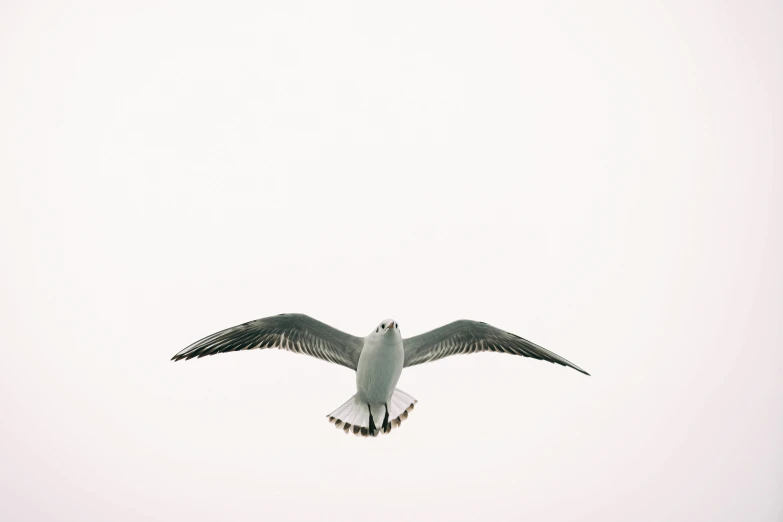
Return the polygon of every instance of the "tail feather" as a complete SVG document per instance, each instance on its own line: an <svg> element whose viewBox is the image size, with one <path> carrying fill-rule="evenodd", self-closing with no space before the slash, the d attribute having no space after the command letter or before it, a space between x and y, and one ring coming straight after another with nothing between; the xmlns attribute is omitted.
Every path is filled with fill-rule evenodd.
<svg viewBox="0 0 783 522"><path fill-rule="evenodd" d="M370 413L366 404L359 401L355 395L327 416L330 422L346 433L352 433L363 436L377 436L381 429L384 416L386 411L384 405L373 405L373 419L376 430L370 434ZM393 427L399 427L403 420L407 419L417 400L399 389L395 389L388 403L389 421L385 433L390 432Z"/></svg>

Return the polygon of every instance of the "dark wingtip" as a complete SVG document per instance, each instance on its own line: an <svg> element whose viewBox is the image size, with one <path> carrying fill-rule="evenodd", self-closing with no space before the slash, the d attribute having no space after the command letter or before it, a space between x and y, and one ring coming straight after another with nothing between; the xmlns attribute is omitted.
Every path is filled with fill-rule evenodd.
<svg viewBox="0 0 783 522"><path fill-rule="evenodd" d="M561 365L567 367L569 367L585 375L590 376L592 375L590 374L576 365L564 359L562 360L553 360L548 362L550 362Z"/></svg>
<svg viewBox="0 0 783 522"><path fill-rule="evenodd" d="M569 361L549 361L553 363L563 365L561 366L569 367L585 375L590 376L592 375Z"/></svg>
<svg viewBox="0 0 783 522"><path fill-rule="evenodd" d="M574 365L575 366L570 366L574 369L585 375L590 376L592 375L590 374L584 370Z"/></svg>

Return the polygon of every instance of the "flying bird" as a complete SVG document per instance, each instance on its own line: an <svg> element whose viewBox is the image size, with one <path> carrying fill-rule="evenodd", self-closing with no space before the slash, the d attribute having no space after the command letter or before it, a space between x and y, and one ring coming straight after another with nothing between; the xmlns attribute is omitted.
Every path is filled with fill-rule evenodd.
<svg viewBox="0 0 783 522"><path fill-rule="evenodd" d="M348 334L303 314L281 314L244 323L212 334L192 344L173 356L174 361L192 359L220 353L260 348L277 348L309 355L350 368L356 372L356 394L327 416L329 421L345 432L365 436L376 436L380 433L388 433L407 419L417 400L396 387L403 368L440 359L451 355L486 351L507 353L551 362L570 367L588 376L589 374L574 364L552 352L520 337L482 322L467 320L459 320L422 334L405 339L401 335L398 323L392 319L383 320L368 336L358 337Z"/></svg>

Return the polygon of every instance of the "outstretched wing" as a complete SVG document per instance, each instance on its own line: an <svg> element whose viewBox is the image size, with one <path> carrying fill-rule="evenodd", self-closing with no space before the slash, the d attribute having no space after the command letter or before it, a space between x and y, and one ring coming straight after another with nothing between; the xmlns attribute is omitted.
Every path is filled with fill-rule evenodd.
<svg viewBox="0 0 783 522"><path fill-rule="evenodd" d="M405 354L404 367L407 367L439 359L456 354L492 351L524 356L547 361L570 367L588 376L588 373L567 360L548 350L516 335L499 329L485 323L467 320L459 320L414 337L403 340Z"/></svg>
<svg viewBox="0 0 783 522"><path fill-rule="evenodd" d="M201 357L219 353L260 348L278 348L309 355L356 370L363 343L363 339L343 332L303 314L280 314L280 315L254 320L217 332L190 345L172 357L174 361Z"/></svg>

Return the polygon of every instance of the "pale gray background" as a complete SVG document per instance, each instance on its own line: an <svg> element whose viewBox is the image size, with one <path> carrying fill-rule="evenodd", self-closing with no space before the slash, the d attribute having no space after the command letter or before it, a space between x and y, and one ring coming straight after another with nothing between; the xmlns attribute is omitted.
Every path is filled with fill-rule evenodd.
<svg viewBox="0 0 783 522"><path fill-rule="evenodd" d="M0 214L2 225L0 404L0 520L425 520L772 521L783 520L782 179L783 8L780 2L603 2L209 2L4 2L0 14ZM174 364L168 358L189 343L222 327L281 312L304 312L360 336L391 315L409 336L462 317L483 320L529 338L582 365L593 377L542 362L494 354L456 357L404 371L399 387L420 399L408 422L391 435L367 441L335 431L323 417L354 393L353 373L312 358L278 351L237 353Z"/></svg>

